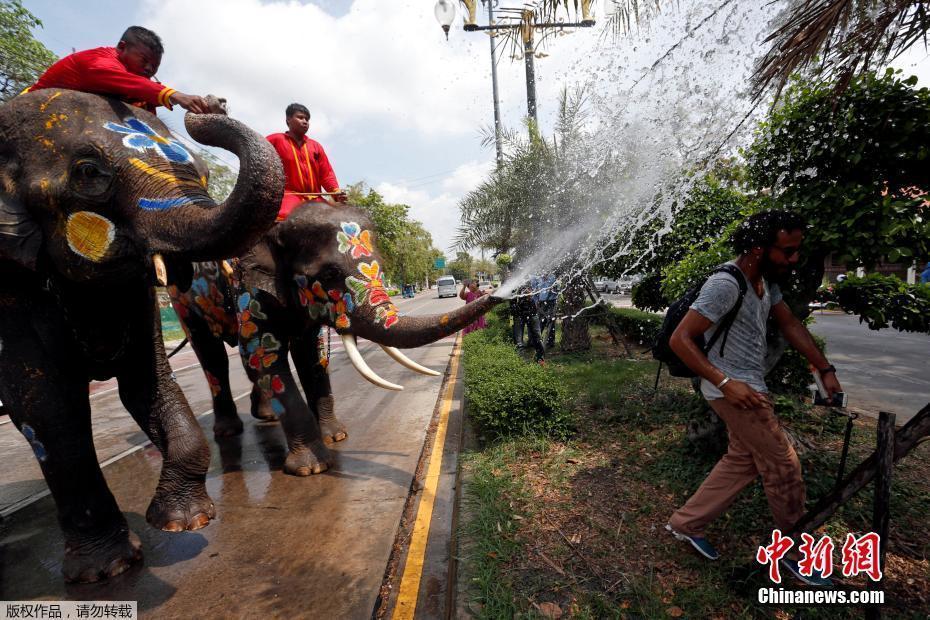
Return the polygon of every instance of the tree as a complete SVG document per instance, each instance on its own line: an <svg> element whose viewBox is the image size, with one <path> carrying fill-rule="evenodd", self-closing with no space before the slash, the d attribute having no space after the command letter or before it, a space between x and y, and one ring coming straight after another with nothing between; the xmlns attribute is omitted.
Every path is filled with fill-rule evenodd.
<svg viewBox="0 0 930 620"><path fill-rule="evenodd" d="M468 252L462 251L457 251L455 260L447 263L446 268L449 274L456 278L456 280L462 280L470 278L472 274L472 270L474 259Z"/></svg>
<svg viewBox="0 0 930 620"><path fill-rule="evenodd" d="M915 78L903 80L898 73L887 71L882 76L868 75L853 79L846 90L837 96L834 83L796 83L787 90L783 102L760 127L756 140L747 152L749 188L761 194L752 209L779 208L800 213L809 224L805 234L805 254L786 297L797 315L807 316L809 305L822 281L825 259L831 254L843 263L871 268L884 257L893 261L930 256L930 213L924 188L930 188L930 90L914 88ZM693 253L665 271L665 293L670 299L678 296L728 254L726 242L736 222L706 251ZM881 287L871 286L870 305L883 306ZM863 312L866 305L860 302L849 310ZM900 292L886 287L887 294Z"/></svg>
<svg viewBox="0 0 930 620"><path fill-rule="evenodd" d="M794 0L783 21L769 38L773 45L759 63L755 78L757 91L761 92L774 83L779 93L792 75L819 58L821 78L833 81L835 92L842 92L854 78L883 66L919 41L923 41L926 47L930 17L927 0Z"/></svg>
<svg viewBox="0 0 930 620"><path fill-rule="evenodd" d="M562 299L568 303L562 314L572 317L563 322L561 345L564 350L583 350L589 346L586 318L580 317L579 312L585 303L585 256L577 251L578 239L563 238L557 231L577 229L579 221L604 220L611 201L596 199L620 176L613 156L605 156L585 130L587 93L583 88L572 91L563 88L554 136L545 139L532 125L528 137L522 133L504 132L505 154L503 162L486 179L460 202L461 222L455 246L463 250L479 246L493 248L495 257L504 254L513 255L513 271L519 272L520 265L532 258L534 263L557 272L565 287L580 287L579 291L566 293Z"/></svg>
<svg viewBox="0 0 930 620"><path fill-rule="evenodd" d="M9 100L34 83L45 69L56 61L57 57L33 36L32 29L43 26L41 21L24 8L19 0L0 0L0 102Z"/></svg>
<svg viewBox="0 0 930 620"><path fill-rule="evenodd" d="M431 235L425 230L420 222L408 218L409 205L386 203L379 193L372 189L366 187L364 183L358 183L348 187L347 191L349 202L364 210L372 220L377 238L377 243L383 262L382 268L390 281L400 285L424 281L433 269L432 262L436 255L442 255L432 245Z"/></svg>
<svg viewBox="0 0 930 620"><path fill-rule="evenodd" d="M214 199L218 201L224 200L232 193L238 176L237 172L233 170L208 151L201 149L200 154L205 161L209 171L208 189Z"/></svg>

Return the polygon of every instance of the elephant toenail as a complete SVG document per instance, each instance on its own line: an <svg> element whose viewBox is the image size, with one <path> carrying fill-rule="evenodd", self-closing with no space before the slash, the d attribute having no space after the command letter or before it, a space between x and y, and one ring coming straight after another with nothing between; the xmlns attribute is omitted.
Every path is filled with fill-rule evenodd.
<svg viewBox="0 0 930 620"><path fill-rule="evenodd" d="M163 531L174 532L181 532L185 530L184 526L181 522L177 520L173 520L166 523L162 528Z"/></svg>

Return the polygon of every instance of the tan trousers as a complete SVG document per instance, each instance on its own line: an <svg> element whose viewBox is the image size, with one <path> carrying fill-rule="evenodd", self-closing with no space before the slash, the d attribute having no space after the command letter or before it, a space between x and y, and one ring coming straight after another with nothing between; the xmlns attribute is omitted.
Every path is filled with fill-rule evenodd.
<svg viewBox="0 0 930 620"><path fill-rule="evenodd" d="M702 536L707 525L724 512L744 487L761 474L764 489L776 525L785 534L804 513L805 491L799 459L781 430L771 404L757 409L739 409L722 399L710 400L710 405L727 426L729 440L728 451L715 466L703 483L687 503L673 514L669 523L674 530L690 536Z"/></svg>

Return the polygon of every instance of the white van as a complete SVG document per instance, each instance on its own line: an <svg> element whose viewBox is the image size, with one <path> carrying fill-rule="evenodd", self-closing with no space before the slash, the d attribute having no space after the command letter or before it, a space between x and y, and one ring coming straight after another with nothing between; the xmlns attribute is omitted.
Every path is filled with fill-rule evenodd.
<svg viewBox="0 0 930 620"><path fill-rule="evenodd" d="M448 296L454 297L458 295L455 277L450 276L438 278L437 283L438 297L441 298Z"/></svg>

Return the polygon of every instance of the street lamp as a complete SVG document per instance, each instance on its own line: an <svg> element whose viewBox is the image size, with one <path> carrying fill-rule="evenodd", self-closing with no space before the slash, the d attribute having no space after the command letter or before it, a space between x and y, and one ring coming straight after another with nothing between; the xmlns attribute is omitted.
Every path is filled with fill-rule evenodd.
<svg viewBox="0 0 930 620"><path fill-rule="evenodd" d="M445 33L447 40L448 40L449 31L456 14L455 4L450 0L438 0L434 8L434 13L437 20Z"/></svg>

